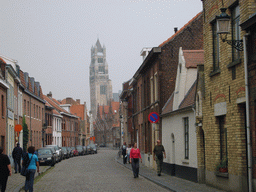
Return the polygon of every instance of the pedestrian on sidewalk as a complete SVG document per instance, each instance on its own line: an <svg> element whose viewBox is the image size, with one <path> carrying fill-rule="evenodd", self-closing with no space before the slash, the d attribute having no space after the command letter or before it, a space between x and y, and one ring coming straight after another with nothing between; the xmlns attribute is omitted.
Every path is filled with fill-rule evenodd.
<svg viewBox="0 0 256 192"><path fill-rule="evenodd" d="M130 152L132 148L131 149L131 144L129 144L127 148L127 152L126 150L127 155L127 159L130 165Z"/></svg>
<svg viewBox="0 0 256 192"><path fill-rule="evenodd" d="M12 172L11 169L10 160L8 156L4 154L1 153L3 153L3 149L4 148L0 147L0 184L1 192L4 192L6 189L7 179L8 181L8 176L11 176Z"/></svg>
<svg viewBox="0 0 256 192"><path fill-rule="evenodd" d="M127 148L126 143L125 141L122 146L122 150L123 160L123 164L126 164L127 160L126 151Z"/></svg>
<svg viewBox="0 0 256 192"><path fill-rule="evenodd" d="M21 159L23 151L22 148L21 148L19 143L17 143L17 146L13 149L12 154L13 159L14 161L14 165L15 173L19 172L20 174L21 168Z"/></svg>
<svg viewBox="0 0 256 192"><path fill-rule="evenodd" d="M163 154L165 159L166 157L166 155L165 150L163 145L161 145L161 141L159 140L157 140L157 144L154 148L153 153L153 158L154 162L156 159L157 168L157 172L158 176L162 176L161 175L163 164Z"/></svg>
<svg viewBox="0 0 256 192"><path fill-rule="evenodd" d="M27 169L28 169L28 174L26 176L25 187L25 191L27 192L29 189L29 192L33 192L34 176L35 176L36 168L38 173L39 173L39 164L37 155L33 154L35 153L35 147L31 146L28 149L28 158L30 159L30 163Z"/></svg>
<svg viewBox="0 0 256 192"><path fill-rule="evenodd" d="M142 162L140 151L137 147L137 143L134 143L133 147L130 152L130 163L132 163L132 168L134 176L134 178L137 178L139 175L139 159L141 160L141 164Z"/></svg>

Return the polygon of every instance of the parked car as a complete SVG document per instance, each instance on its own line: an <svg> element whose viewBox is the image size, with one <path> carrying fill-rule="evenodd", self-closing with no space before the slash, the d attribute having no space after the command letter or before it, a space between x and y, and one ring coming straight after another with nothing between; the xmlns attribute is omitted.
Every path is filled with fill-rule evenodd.
<svg viewBox="0 0 256 192"><path fill-rule="evenodd" d="M57 153L55 152L53 148L41 148L37 150L39 164L41 165L42 164L47 164L53 166L56 164Z"/></svg>
<svg viewBox="0 0 256 192"><path fill-rule="evenodd" d="M106 147L106 144L104 143L102 143L98 146L101 147Z"/></svg>
<svg viewBox="0 0 256 192"><path fill-rule="evenodd" d="M61 148L63 155L64 160L65 159L69 158L69 154L66 147L61 147Z"/></svg>
<svg viewBox="0 0 256 192"><path fill-rule="evenodd" d="M54 149L56 152L58 156L58 158L57 162L59 162L63 159L63 155L61 149L58 145L46 145L46 147L49 147L54 148Z"/></svg>
<svg viewBox="0 0 256 192"><path fill-rule="evenodd" d="M88 154L87 149L87 147L86 146L82 146L84 151L84 154L87 155Z"/></svg>
<svg viewBox="0 0 256 192"><path fill-rule="evenodd" d="M97 154L97 148L95 144L90 144L90 146L93 152L93 154Z"/></svg>
<svg viewBox="0 0 256 192"><path fill-rule="evenodd" d="M69 155L69 157L73 157L73 151L70 147L66 147Z"/></svg>
<svg viewBox="0 0 256 192"><path fill-rule="evenodd" d="M87 154L92 154L93 150L89 144L87 147Z"/></svg>
<svg viewBox="0 0 256 192"><path fill-rule="evenodd" d="M80 145L76 145L76 150L78 151L79 155L85 155L84 152L83 147Z"/></svg>

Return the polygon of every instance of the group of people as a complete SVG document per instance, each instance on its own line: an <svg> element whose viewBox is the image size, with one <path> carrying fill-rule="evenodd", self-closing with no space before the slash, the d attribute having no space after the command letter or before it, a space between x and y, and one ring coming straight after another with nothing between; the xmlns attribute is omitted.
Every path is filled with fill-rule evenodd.
<svg viewBox="0 0 256 192"><path fill-rule="evenodd" d="M13 158L15 174L19 172L20 174L21 170L21 159L22 161L22 166L25 166L25 161L27 157L29 161L29 163L27 169L28 169L28 173L26 175L25 187L25 191L33 192L34 176L35 176L36 168L38 173L39 173L39 163L37 155L35 153L35 147L31 146L28 149L28 153L25 152L27 151L23 151L18 142L17 145L13 150L12 155ZM3 153L3 148L0 147L0 182L1 192L5 192L6 188L8 177L12 175L12 172L10 160L8 156L4 154Z"/></svg>
<svg viewBox="0 0 256 192"><path fill-rule="evenodd" d="M123 164L126 164L128 159L128 162L132 164L132 168L134 177L135 178L139 177L139 160L142 162L141 154L139 148L137 148L137 143L132 144L134 145L129 144L127 148L126 143L127 142L124 142L121 148L122 150L123 160ZM153 153L153 160L156 161L157 167L157 175L160 176L163 168L163 159L167 157L166 156L165 150L163 145L162 145L160 140L157 140L157 143L154 148Z"/></svg>

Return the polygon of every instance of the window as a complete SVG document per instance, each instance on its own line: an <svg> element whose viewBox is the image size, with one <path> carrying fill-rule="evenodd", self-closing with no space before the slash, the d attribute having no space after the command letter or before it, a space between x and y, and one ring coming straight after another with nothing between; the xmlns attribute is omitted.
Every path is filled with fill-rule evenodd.
<svg viewBox="0 0 256 192"><path fill-rule="evenodd" d="M4 100L4 95L2 95L1 98L1 103L2 107L1 105L2 113L1 111L2 117L4 117L4 110L5 112L4 103L5 103Z"/></svg>
<svg viewBox="0 0 256 192"><path fill-rule="evenodd" d="M239 6L235 6L231 11L231 17L232 33L232 40L240 40L240 25L239 27L240 21L240 13ZM239 51L232 47L232 61L234 61L240 59L240 56Z"/></svg>
<svg viewBox="0 0 256 192"><path fill-rule="evenodd" d="M225 127L224 129L225 121L225 116L219 116L218 119L219 126L220 136L220 160L228 159L227 158L227 132Z"/></svg>
<svg viewBox="0 0 256 192"><path fill-rule="evenodd" d="M104 73L105 73L105 67L103 66L99 66L99 72Z"/></svg>
<svg viewBox="0 0 256 192"><path fill-rule="evenodd" d="M217 71L219 68L219 37L217 33L217 25L215 21L213 24L212 22L212 31L213 47L213 71Z"/></svg>
<svg viewBox="0 0 256 192"><path fill-rule="evenodd" d="M24 110L23 108L24 112L23 110L24 116L26 113L26 100L24 100Z"/></svg>
<svg viewBox="0 0 256 192"><path fill-rule="evenodd" d="M154 90L155 96L154 94L155 98L155 101L159 100L158 99L158 83L157 74L155 74L154 77Z"/></svg>
<svg viewBox="0 0 256 192"><path fill-rule="evenodd" d="M189 159L189 121L188 117L186 117L183 119L184 125L184 135L185 151L185 159Z"/></svg>
<svg viewBox="0 0 256 192"><path fill-rule="evenodd" d="M103 58L98 58L98 63L103 63Z"/></svg>
<svg viewBox="0 0 256 192"><path fill-rule="evenodd" d="M100 88L100 94L106 94L106 86L105 85L101 85Z"/></svg>
<svg viewBox="0 0 256 192"><path fill-rule="evenodd" d="M151 77L150 82L150 100L152 104L154 100L152 99L154 99L153 94L154 96L154 92L153 87L154 89L153 84L153 77Z"/></svg>
<svg viewBox="0 0 256 192"><path fill-rule="evenodd" d="M28 112L27 115L30 116L30 112L29 114L30 111L30 108L29 101L27 101L27 108Z"/></svg>

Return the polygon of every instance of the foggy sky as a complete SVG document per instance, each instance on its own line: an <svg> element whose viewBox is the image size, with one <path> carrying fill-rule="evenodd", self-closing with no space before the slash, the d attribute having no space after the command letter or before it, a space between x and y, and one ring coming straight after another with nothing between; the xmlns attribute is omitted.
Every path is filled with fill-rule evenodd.
<svg viewBox="0 0 256 192"><path fill-rule="evenodd" d="M90 105L89 72L89 67L91 59L90 50L99 38L101 44L106 46L107 61L109 66L109 76L112 81L113 92L117 92L122 89L122 83L130 79L142 63L142 59L140 53L143 47L155 47L159 45L174 34L174 27L180 28L202 10L202 4L200 0L124 0L21 0L0 0L0 24L1 28L0 37L0 54L16 60L24 72L28 72L30 77L34 77L36 81L40 82L44 94L52 92L54 98L61 99L68 97L75 99L81 99L81 103L86 102L89 109Z"/></svg>

